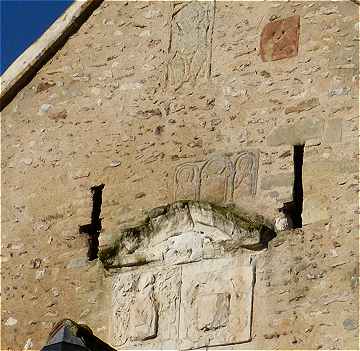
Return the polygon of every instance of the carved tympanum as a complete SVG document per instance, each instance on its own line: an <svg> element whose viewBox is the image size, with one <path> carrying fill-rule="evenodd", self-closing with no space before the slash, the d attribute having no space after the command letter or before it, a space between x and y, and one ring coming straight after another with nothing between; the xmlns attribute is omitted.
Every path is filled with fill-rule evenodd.
<svg viewBox="0 0 360 351"><path fill-rule="evenodd" d="M266 247L268 241L275 237L272 229L267 226L263 217L248 214L231 206L223 207L203 202L187 201L179 201L167 206L156 208L149 212L137 226L121 229L118 234L114 235L113 243L106 247L100 246L99 257L106 268L115 268L141 266L151 263L164 263L165 265L190 263L200 261L204 259L219 257L219 254L225 254L229 249L231 253L241 248L257 249Z"/></svg>

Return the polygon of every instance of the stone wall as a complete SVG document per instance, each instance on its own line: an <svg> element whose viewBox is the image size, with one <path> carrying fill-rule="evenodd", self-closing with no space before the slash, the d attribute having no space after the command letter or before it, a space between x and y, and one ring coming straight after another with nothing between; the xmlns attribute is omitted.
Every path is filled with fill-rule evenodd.
<svg viewBox="0 0 360 351"><path fill-rule="evenodd" d="M67 317L89 325L97 336L111 343L111 276L98 259L88 261L89 240L95 253L100 229L100 245L106 246L123 227L136 227L146 211L181 200L204 201L221 206L233 206L261 216L271 225L284 219L278 209L288 206L302 207L302 228L279 232L267 247L250 254L256 256L251 333L246 343L223 348L264 349L355 349L358 344L358 73L359 29L358 6L351 2L211 2L185 3L120 1L103 3L83 25L2 112L2 328L1 349L41 348L53 324L60 319ZM294 145L304 145L303 157L294 165ZM303 191L293 193L294 184Z"/></svg>

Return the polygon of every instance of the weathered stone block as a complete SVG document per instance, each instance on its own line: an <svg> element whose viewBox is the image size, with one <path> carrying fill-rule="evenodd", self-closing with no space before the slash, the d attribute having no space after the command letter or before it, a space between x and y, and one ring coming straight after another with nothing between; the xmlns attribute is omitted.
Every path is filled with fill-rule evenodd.
<svg viewBox="0 0 360 351"><path fill-rule="evenodd" d="M289 124L279 126L271 132L267 139L267 143L269 146L290 145L295 145L304 144L307 140L319 137L322 135L323 128L324 124L324 120L320 119L311 119L309 118L304 120L299 121L292 125L287 125Z"/></svg>
<svg viewBox="0 0 360 351"><path fill-rule="evenodd" d="M263 178L261 184L261 188L264 190L271 190L278 187L293 187L294 175L293 173L279 173L277 174L264 177Z"/></svg>
<svg viewBox="0 0 360 351"><path fill-rule="evenodd" d="M140 347L161 349L172 348L176 348L177 339L178 309L180 301L180 293L179 289L181 280L181 271L179 267L167 270L160 271L134 272L118 274L113 277L112 290L112 335L113 345L119 349L124 349Z"/></svg>
<svg viewBox="0 0 360 351"><path fill-rule="evenodd" d="M304 100L293 106L290 106L285 109L285 114L296 113L301 113L301 112L310 110L320 105L319 99L317 98L309 98L311 99Z"/></svg>
<svg viewBox="0 0 360 351"><path fill-rule="evenodd" d="M325 142L330 144L334 143L338 143L341 142L342 136L342 119L338 118L336 119L331 119L326 122L325 132L324 133L324 137L323 137Z"/></svg>
<svg viewBox="0 0 360 351"><path fill-rule="evenodd" d="M298 52L299 40L300 18L299 16L293 16L288 18L271 22L266 25L261 33L260 50L261 57L263 61L273 61L297 56Z"/></svg>
<svg viewBox="0 0 360 351"><path fill-rule="evenodd" d="M169 207L167 212L163 214L156 217L151 218L152 229L154 233L154 237L152 241L154 244L159 243L165 240L169 237L178 233L185 232L193 229L193 223L188 206L180 202L171 207Z"/></svg>
<svg viewBox="0 0 360 351"><path fill-rule="evenodd" d="M189 203L189 207L191 215L194 225L194 230L205 233L211 231L213 235L212 237L215 238L215 237L219 240L227 240L231 239L232 232L235 224L228 219L219 212L214 211L211 205L207 203L191 202L193 203Z"/></svg>
<svg viewBox="0 0 360 351"><path fill-rule="evenodd" d="M189 349L206 346L214 346L250 341L254 271L252 264L245 264L243 259L237 258L222 258L188 265L170 269L153 269L149 271L122 273L113 276L112 291L112 343L118 349L140 348L173 349Z"/></svg>
<svg viewBox="0 0 360 351"><path fill-rule="evenodd" d="M216 346L249 341L251 337L252 292L253 286L254 272L250 265L244 266L235 258L224 258L196 263L183 267L181 294L179 337L180 348L184 350L209 346Z"/></svg>
<svg viewBox="0 0 360 351"><path fill-rule="evenodd" d="M325 198L318 196L312 196L304 199L303 208L302 219L303 225L311 224L322 221L329 221L329 214L327 210L326 206L328 202Z"/></svg>

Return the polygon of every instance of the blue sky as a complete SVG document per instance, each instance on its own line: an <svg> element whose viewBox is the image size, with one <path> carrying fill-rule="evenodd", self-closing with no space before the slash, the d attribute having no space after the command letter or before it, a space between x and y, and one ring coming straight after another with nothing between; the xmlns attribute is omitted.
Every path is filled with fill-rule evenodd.
<svg viewBox="0 0 360 351"><path fill-rule="evenodd" d="M74 0L0 0L1 8L0 24L1 28L1 75L11 63L44 32L65 10Z"/></svg>

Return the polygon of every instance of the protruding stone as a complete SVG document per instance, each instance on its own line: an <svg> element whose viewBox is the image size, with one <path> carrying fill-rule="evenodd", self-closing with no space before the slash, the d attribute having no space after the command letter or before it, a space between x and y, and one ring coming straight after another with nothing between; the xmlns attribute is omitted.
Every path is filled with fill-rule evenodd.
<svg viewBox="0 0 360 351"><path fill-rule="evenodd" d="M351 90L350 88L344 87L339 87L341 88L337 88L331 89L329 90L328 95L329 97L338 96L346 96L350 94Z"/></svg>
<svg viewBox="0 0 360 351"><path fill-rule="evenodd" d="M288 107L285 110L285 114L295 113L299 113L301 112L310 110L320 105L319 100L318 98L309 98L311 99L304 100L300 102L296 105Z"/></svg>
<svg viewBox="0 0 360 351"><path fill-rule="evenodd" d="M29 166L32 164L33 160L32 158L26 158L21 161L26 165Z"/></svg>
<svg viewBox="0 0 360 351"><path fill-rule="evenodd" d="M51 289L51 291L54 297L58 297L60 295L59 290L60 289L58 289L54 287L54 288Z"/></svg>
<svg viewBox="0 0 360 351"><path fill-rule="evenodd" d="M40 280L45 276L45 269L41 270L37 270L35 274L35 279Z"/></svg>
<svg viewBox="0 0 360 351"><path fill-rule="evenodd" d="M5 325L6 326L11 326L9 327L16 325L18 321L15 318L11 317L10 317L6 320Z"/></svg>
<svg viewBox="0 0 360 351"><path fill-rule="evenodd" d="M39 114L44 114L48 112L49 112L49 111L53 106L50 104L42 104L39 109Z"/></svg>
<svg viewBox="0 0 360 351"><path fill-rule="evenodd" d="M161 207L148 212L149 216L136 226L121 229L119 234L111 236L112 244L108 241L103 245L102 234L100 238L100 248L99 257L106 268L144 265L150 262L163 261L167 264L182 264L202 260L205 256L210 259L209 252L213 250L213 258L218 256L214 253L217 249L224 252L240 249L238 248L257 249L261 248L274 237L273 231L265 225L262 217L252 216L243 212L238 209L216 206L209 203L192 201L180 201L167 206Z"/></svg>
<svg viewBox="0 0 360 351"><path fill-rule="evenodd" d="M88 169L84 169L80 168L75 170L71 173L71 177L76 180L77 179L85 178L89 177L90 173L90 170Z"/></svg>
<svg viewBox="0 0 360 351"><path fill-rule="evenodd" d="M67 115L67 111L65 109L60 111L54 112L49 114L49 118L55 121L63 120L66 119Z"/></svg>
<svg viewBox="0 0 360 351"><path fill-rule="evenodd" d="M36 92L37 93L48 90L51 86L52 87L56 85L56 83L52 81L42 81L36 86L35 90Z"/></svg>
<svg viewBox="0 0 360 351"><path fill-rule="evenodd" d="M358 322L357 324L356 321L355 321L351 319L346 319L343 321L343 325L344 329L349 330L353 330L357 329Z"/></svg>
<svg viewBox="0 0 360 351"><path fill-rule="evenodd" d="M24 351L27 350L31 350L33 347L33 343L31 338L28 338L26 342L23 349Z"/></svg>
<svg viewBox="0 0 360 351"><path fill-rule="evenodd" d="M281 213L280 213L278 217L275 220L275 228L276 232L279 232L290 229L292 228L292 224L289 217L288 219L285 214Z"/></svg>
<svg viewBox="0 0 360 351"><path fill-rule="evenodd" d="M117 167L121 165L121 161L117 160L112 160L110 164L110 167Z"/></svg>
<svg viewBox="0 0 360 351"><path fill-rule="evenodd" d="M150 19L154 18L162 16L161 15L161 14L160 10L151 9L149 10L143 14L146 19Z"/></svg>

